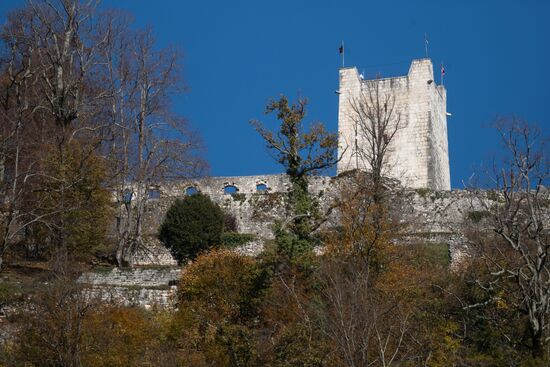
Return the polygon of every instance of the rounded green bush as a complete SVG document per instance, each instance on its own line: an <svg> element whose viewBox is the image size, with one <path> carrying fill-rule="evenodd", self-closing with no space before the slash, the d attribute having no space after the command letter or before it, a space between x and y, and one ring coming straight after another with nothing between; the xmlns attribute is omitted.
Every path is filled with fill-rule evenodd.
<svg viewBox="0 0 550 367"><path fill-rule="evenodd" d="M195 194L175 201L169 209L159 232L159 239L164 245L170 249L174 257L179 261L186 259L195 259L199 253L221 243L221 238L224 222L224 216L222 211L218 205L212 202L208 196L201 194Z"/></svg>

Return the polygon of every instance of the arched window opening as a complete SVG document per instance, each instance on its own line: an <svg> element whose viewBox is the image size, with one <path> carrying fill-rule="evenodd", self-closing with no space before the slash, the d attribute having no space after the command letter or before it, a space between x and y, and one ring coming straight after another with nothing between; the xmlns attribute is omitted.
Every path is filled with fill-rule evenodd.
<svg viewBox="0 0 550 367"><path fill-rule="evenodd" d="M199 193L198 189L195 187L192 186L185 189L185 193L187 196L191 196Z"/></svg>
<svg viewBox="0 0 550 367"><path fill-rule="evenodd" d="M237 193L238 192L238 188L236 186L232 185L226 185L224 188L224 194L227 195L233 195Z"/></svg>
<svg viewBox="0 0 550 367"><path fill-rule="evenodd" d="M156 189L150 189L148 192L148 198L153 200L160 199L160 190Z"/></svg>
<svg viewBox="0 0 550 367"><path fill-rule="evenodd" d="M266 192L268 188L266 184L262 183L260 183L256 185L256 191L259 192Z"/></svg>

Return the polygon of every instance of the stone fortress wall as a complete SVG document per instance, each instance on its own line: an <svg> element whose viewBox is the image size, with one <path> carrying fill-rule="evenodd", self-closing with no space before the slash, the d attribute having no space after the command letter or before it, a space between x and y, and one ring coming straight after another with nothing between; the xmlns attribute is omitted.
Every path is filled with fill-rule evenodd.
<svg viewBox="0 0 550 367"><path fill-rule="evenodd" d="M148 246L139 253L134 263L138 268L125 270L113 269L108 272L95 272L83 274L79 281L89 286L88 294L109 301L130 305L172 307L176 290L174 286L178 282L181 270L169 252L157 239L158 229L170 205L178 198L191 194L187 189L192 188L208 195L228 213L235 217L238 232L252 234L257 238L239 249L242 253L255 256L262 251L266 243L273 238L273 223L285 220L285 197L290 183L286 174L237 177L219 177L183 181L152 187L144 222L144 230ZM486 210L496 198L488 192L481 198L466 190L439 191L422 188L418 189L404 189L398 188L391 200L391 208L401 222L402 237L399 243L414 245L431 245L446 254L451 264L458 264L463 256L467 256L469 241L466 236L473 225L477 227L487 214ZM319 176L311 178L311 191L319 199L321 210L325 210L335 201L349 177L344 174L335 177ZM338 212L333 210L325 227L338 226ZM230 192L228 188L237 189Z"/></svg>
<svg viewBox="0 0 550 367"><path fill-rule="evenodd" d="M339 152L342 158L337 167L339 173L357 168L365 170L369 169L359 157L364 141L355 120L353 105L360 97L361 93L368 93L374 89L373 83L376 83L380 97L390 96L395 101L394 116L400 118L399 128L390 145L386 165L390 167L389 176L400 180L405 187L426 188L437 190L450 190L450 179L447 132L446 93L444 86L435 84L431 59L412 60L408 75L399 77L364 80L355 67L340 69L338 128L339 134Z"/></svg>
<svg viewBox="0 0 550 367"><path fill-rule="evenodd" d="M264 241L273 238L273 224L277 221L285 221L285 200L290 184L288 176L284 174L228 177L215 177L177 182L153 187L155 199L149 199L145 221L145 233L149 238L154 239L167 210L177 198L182 198L197 191L207 195L225 211L235 217L238 232L242 233L253 234L257 239L250 250L250 254L257 254L262 250ZM393 208L407 227L407 237L414 242L436 242L448 246L451 258L459 257L458 240L463 239L462 228L470 213L481 210L479 203L472 200L468 192L460 190L441 191L422 188L416 189L398 189L392 202ZM312 176L310 183L310 190L319 201L321 210L326 210L334 204L336 198L340 195L342 186L347 184L347 175L333 176ZM338 211L333 211L324 228L338 225ZM147 264L147 259L143 259L143 264Z"/></svg>
<svg viewBox="0 0 550 367"><path fill-rule="evenodd" d="M395 95L396 107L403 120L403 128L398 131L389 156L390 176L399 179L404 187L392 202L407 229L404 241L410 243L432 243L446 248L452 262L462 257L465 240L462 229L469 213L479 210L463 191L450 191L446 117L446 92L442 86L434 86L432 61L423 59L413 61L407 76L378 80L381 92ZM266 242L273 238L273 224L287 220L285 216L286 196L291 184L286 174L231 177L213 177L160 184L150 188L144 220L144 234L148 245L136 253L134 265L149 267L123 271L115 269L103 274L93 273L83 274L80 281L89 286L89 294L106 300L149 307L153 305L168 307L173 302L174 286L181 271L169 252L157 239L158 230L168 209L176 199L199 192L207 195L227 213L234 216L238 232L254 235L254 240L239 250L252 256L261 252ZM365 84L355 68L340 69L339 148L355 146L355 129L350 114L350 102ZM353 149L347 149L338 165L336 177L316 176L310 178L310 192L318 198L322 211L332 205L346 183L345 171L356 169L369 169L355 164ZM333 211L324 227L338 226L338 212Z"/></svg>
<svg viewBox="0 0 550 367"><path fill-rule="evenodd" d="M149 199L148 210L146 217L147 227L150 234L155 233L164 218L164 214L176 198L182 198L195 192L199 192L207 195L225 211L235 217L238 232L254 234L260 238L272 238L271 224L278 218L282 217L284 210L283 196L287 193L290 187L290 180L286 174L273 174L269 175L222 177L209 177L201 179L176 182L157 186L152 189L156 192L150 197L159 197L155 199ZM325 176L315 176L310 178L310 190L315 195L322 195L331 190L331 183L333 178Z"/></svg>

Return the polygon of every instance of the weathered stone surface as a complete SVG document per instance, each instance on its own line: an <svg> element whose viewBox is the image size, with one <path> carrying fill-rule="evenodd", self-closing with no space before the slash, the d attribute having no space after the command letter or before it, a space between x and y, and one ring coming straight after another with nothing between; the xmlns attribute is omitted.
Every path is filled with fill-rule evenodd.
<svg viewBox="0 0 550 367"><path fill-rule="evenodd" d="M150 238L154 238L167 210L176 198L184 198L187 187L192 187L209 196L227 212L235 216L238 231L242 233L250 233L257 236L257 241L248 244L242 249L243 253L257 255L262 249L263 240L273 238L273 224L277 221L285 221L286 194L290 183L286 175L265 175L267 176L222 177L173 183L156 187L160 192L160 199L149 201L146 218L145 227ZM400 206L395 208L407 229L407 237L412 242L431 242L446 243L450 247L453 260L459 255L459 249L465 243L463 231L468 212L480 210L479 202L473 199L471 194L462 190L446 191L439 191L424 189L401 189L390 202ZM322 211L328 209L340 194L342 186L346 184L346 176L329 177L319 176L311 178L310 190L319 200ZM339 214L335 209L323 228L338 225ZM237 191L234 195L223 194L223 188L228 185L236 186ZM260 182L268 187L267 191L257 192L256 185Z"/></svg>
<svg viewBox="0 0 550 367"><path fill-rule="evenodd" d="M162 267L157 268L145 268L123 269L114 268L110 271L94 272L88 272L84 273L79 277L78 282L91 285L111 285L129 287L135 286L150 287L167 287L179 279L181 272L180 268Z"/></svg>
<svg viewBox="0 0 550 367"><path fill-rule="evenodd" d="M173 257L169 249L164 246L154 235L149 235L146 245L139 248L137 250L133 257L133 264L136 266L148 266L152 265L157 266L177 266L177 261Z"/></svg>
<svg viewBox="0 0 550 367"><path fill-rule="evenodd" d="M133 288L112 286L95 286L86 288L83 293L90 299L94 299L113 304L124 306L137 306L149 309L153 307L168 309L173 308L175 304L176 286L172 286L167 289L161 289L141 288L137 287Z"/></svg>
<svg viewBox="0 0 550 367"><path fill-rule="evenodd" d="M380 97L390 96L395 100L394 115L400 115L400 127L390 145L385 164L389 169L388 176L399 179L405 187L426 188L441 190L450 190L450 178L447 133L446 90L442 85L436 86L433 73L433 67L430 59L413 60L407 76L364 81L355 67L340 69L338 129L339 135L339 152L342 157L337 167L337 173L355 169L370 170L358 156L357 151L361 151L365 143L361 133L357 134L358 129L354 117L353 102L359 99L361 91L365 91L373 83L377 83Z"/></svg>
<svg viewBox="0 0 550 367"><path fill-rule="evenodd" d="M181 273L181 268L165 267L158 268L147 268L121 269L115 268L106 272L88 272L81 275L78 281L86 286L84 290L84 294L91 299L98 299L103 301L120 305L131 306L138 306L146 308L154 307L169 308L173 307L175 297L176 285Z"/></svg>
<svg viewBox="0 0 550 367"><path fill-rule="evenodd" d="M170 205L178 198L185 198L187 188L192 187L207 195L226 212L232 214L236 220L238 232L253 234L260 238L272 238L272 226L276 220L280 220L284 218L285 195L289 190L290 182L287 175L283 174L272 175L227 177L215 177L164 184L154 188L160 192L160 198L148 201L144 224L145 234L150 238L156 238L160 226ZM310 189L316 195L324 196L331 188L333 178L325 176L311 177ZM224 194L224 188L229 186L235 187L237 191L233 194ZM256 185L265 185L268 189L259 192Z"/></svg>

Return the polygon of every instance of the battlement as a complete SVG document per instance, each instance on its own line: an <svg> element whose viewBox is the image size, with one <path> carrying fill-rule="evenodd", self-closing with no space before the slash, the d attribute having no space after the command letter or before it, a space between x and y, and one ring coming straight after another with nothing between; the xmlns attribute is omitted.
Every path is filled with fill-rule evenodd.
<svg viewBox="0 0 550 367"><path fill-rule="evenodd" d="M392 141L386 159L387 175L400 180L404 186L415 188L427 188L439 190L450 190L450 179L447 136L446 93L444 86L435 84L431 59L418 59L412 61L407 75L387 78L363 79L355 67L344 68L340 69L339 108L338 122L339 140L339 152L342 157L337 167L337 173L355 169L369 170L368 165L361 158L361 149L366 149L365 138L359 131L353 105L367 89L375 87L382 98L389 96L394 103L394 112L395 124L399 123L399 128Z"/></svg>

